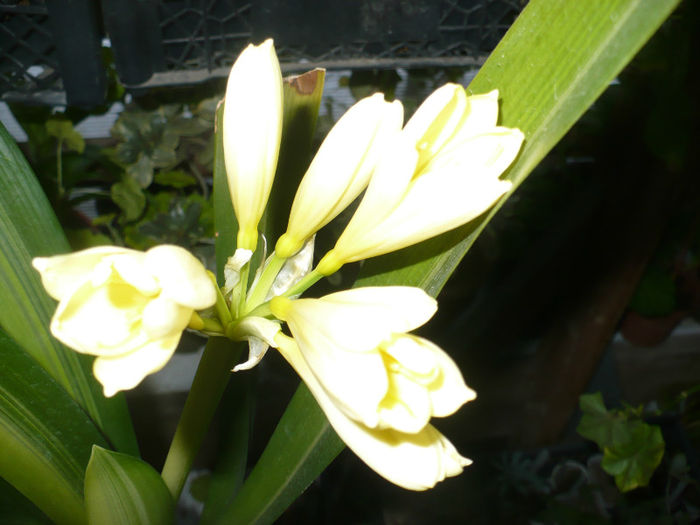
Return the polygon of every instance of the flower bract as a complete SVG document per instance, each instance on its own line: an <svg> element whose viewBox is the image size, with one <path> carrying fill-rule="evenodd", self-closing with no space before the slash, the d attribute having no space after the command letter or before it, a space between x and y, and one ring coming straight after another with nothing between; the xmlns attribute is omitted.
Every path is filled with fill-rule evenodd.
<svg viewBox="0 0 700 525"><path fill-rule="evenodd" d="M51 333L62 342L78 352L97 356L93 369L96 377L102 383L106 397L113 395L118 391L133 388L147 375L161 369L171 357L194 311L210 307L216 302L216 291L202 264L186 250L178 246L161 245L144 252L110 246L93 248L70 254L34 259L31 264L40 272L43 284L48 293L59 302L50 324Z"/></svg>

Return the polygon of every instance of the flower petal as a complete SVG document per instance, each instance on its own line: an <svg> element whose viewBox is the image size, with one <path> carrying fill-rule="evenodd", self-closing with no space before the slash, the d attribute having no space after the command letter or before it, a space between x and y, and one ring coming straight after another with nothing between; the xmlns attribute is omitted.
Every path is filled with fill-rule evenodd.
<svg viewBox="0 0 700 525"><path fill-rule="evenodd" d="M452 142L426 166L424 172L420 178L430 177L432 172L443 170L459 171L469 179L489 179L499 177L513 161L520 150L524 137L523 133L517 129L496 127L486 133L468 137L462 140Z"/></svg>
<svg viewBox="0 0 700 525"><path fill-rule="evenodd" d="M383 346L382 351L391 356L400 366L401 373L415 382L426 387L430 400L432 416L441 417L450 415L459 409L463 404L476 398L476 393L466 385L462 375L458 367L448 354L439 347L427 339L411 335L401 335L393 340L391 344Z"/></svg>
<svg viewBox="0 0 700 525"><path fill-rule="evenodd" d="M345 259L343 253L353 253L355 246L362 242L362 238L366 232L371 231L373 226L380 222L391 213L405 195L416 168L419 156L414 143L410 141L402 133L396 135L380 159L363 197L357 209L334 247L341 259Z"/></svg>
<svg viewBox="0 0 700 525"><path fill-rule="evenodd" d="M299 329L325 332L327 338L341 341L343 346L355 352L364 352L373 350L383 341L387 339L394 333L410 331L420 326L433 316L437 309L437 302L420 288L400 286L386 286L382 287L362 287L329 294L319 299L298 299L291 302L289 313L281 318Z"/></svg>
<svg viewBox="0 0 700 525"><path fill-rule="evenodd" d="M429 422L431 415L431 401L428 388L403 375L398 371L389 368L389 386L386 396L379 405L378 410L380 419L379 428L392 428L401 432L414 434L420 432Z"/></svg>
<svg viewBox="0 0 700 525"><path fill-rule="evenodd" d="M472 95L467 97L467 109L465 118L452 140L458 141L475 135L489 132L496 127L498 115L498 98L499 94L498 90L492 90L491 92L477 95Z"/></svg>
<svg viewBox="0 0 700 525"><path fill-rule="evenodd" d="M192 316L192 309L181 305L166 297L161 296L150 301L145 307L142 314L142 324L143 328L150 339L160 339L169 336L176 332L182 332L187 326Z"/></svg>
<svg viewBox="0 0 700 525"><path fill-rule="evenodd" d="M461 456L447 439L430 425L426 425L421 432L414 434L402 433L392 429L370 429L349 417L334 404L309 368L293 340L283 337L278 337L279 350L305 382L341 439L371 468L390 482L410 490L426 490L449 476L454 476L462 472L463 467L469 465L471 461Z"/></svg>
<svg viewBox="0 0 700 525"><path fill-rule="evenodd" d="M143 346L129 353L110 357L96 357L93 367L93 373L103 386L105 397L111 397L119 391L133 388L141 382L145 376L161 369L168 361L176 349L181 336L181 332L162 339L149 342Z"/></svg>
<svg viewBox="0 0 700 525"><path fill-rule="evenodd" d="M415 144L420 156L418 163L418 169L430 161L453 136L463 121L467 107L467 98L463 87L452 83L448 83L433 92L419 107L411 118L406 124L402 132Z"/></svg>
<svg viewBox="0 0 700 525"><path fill-rule="evenodd" d="M91 270L106 256L127 253L132 254L137 252L124 248L112 246L101 246L63 255L58 255L50 257L37 257L32 260L32 264L36 270L40 272L43 286L53 299L60 300L89 278Z"/></svg>
<svg viewBox="0 0 700 525"><path fill-rule="evenodd" d="M210 307L216 302L216 291L213 284L200 261L184 248L172 245L161 245L150 249L146 253L145 265L149 272L156 276L164 294L169 298L183 306L198 310Z"/></svg>
<svg viewBox="0 0 700 525"><path fill-rule="evenodd" d="M141 313L148 300L133 287L123 282L114 282L94 288L91 282L87 282L60 302L52 319L50 327L52 334L58 339L78 352L96 355L113 355L130 351L145 341L138 329Z"/></svg>
<svg viewBox="0 0 700 525"><path fill-rule="evenodd" d="M281 257L288 257L300 249L304 241L334 218L354 200L366 187L379 155L393 135L400 131L403 118L403 109L400 102L385 102L383 94L377 93L358 102L345 113L327 135L300 184L292 206L287 230L277 243L276 250Z"/></svg>
<svg viewBox="0 0 700 525"><path fill-rule="evenodd" d="M145 254L140 251L135 253L123 254L112 256L107 259L114 269L122 279L143 294L148 296L157 294L160 290L160 285L154 276L146 269L145 262Z"/></svg>

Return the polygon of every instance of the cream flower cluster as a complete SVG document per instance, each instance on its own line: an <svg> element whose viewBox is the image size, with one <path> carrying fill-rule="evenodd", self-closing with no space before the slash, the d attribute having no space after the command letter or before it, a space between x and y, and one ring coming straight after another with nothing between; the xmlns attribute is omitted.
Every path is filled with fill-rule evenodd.
<svg viewBox="0 0 700 525"><path fill-rule="evenodd" d="M329 132L303 177L293 202L286 232L276 242L275 249L247 292L245 266L256 246L246 241L258 238L257 229L274 175L279 148L271 144L272 132L257 144L259 127L277 130L282 118L281 101L268 99L282 83L271 39L257 47L251 45L234 65L228 84L223 125L227 173L240 233L238 249L227 265L233 285L229 300L239 315L262 316L286 323L291 334L267 332L262 346L275 346L306 383L336 432L359 457L384 478L407 489L424 490L449 476L458 475L469 462L430 422L431 418L450 415L476 396L466 385L457 366L445 352L431 342L408 333L424 323L436 312L436 302L421 289L406 287L357 288L314 299L297 297L317 280L338 270L342 265L397 250L465 224L491 207L512 185L498 178L519 153L523 137L521 131L498 126L498 91L469 97L461 86L449 83L432 93L404 126L402 103L385 101L381 93L362 99L349 109ZM333 249L324 255L313 271L307 248L317 232L364 192L359 206ZM249 121L227 117L256 113L261 121L241 143L232 148L227 136L243 137ZM300 257L306 261L291 281L284 269ZM246 83L274 77L275 86L255 90ZM265 352L251 346L251 357L244 367L254 366ZM286 286L277 286L284 273Z"/></svg>
<svg viewBox="0 0 700 525"><path fill-rule="evenodd" d="M99 247L67 255L33 259L47 292L60 302L50 324L54 336L78 352L95 355L94 371L107 396L132 387L167 363L187 326L208 334L251 343L249 359L234 369L242 371L258 364L269 347L277 348L308 386L336 432L359 457L388 480L407 489L424 490L447 477L457 475L470 463L430 422L431 418L449 416L474 397L453 360L432 342L408 333L431 319L438 306L422 289L407 287L356 288L313 299L298 297L312 284L347 264L402 248L457 227L482 214L510 188L509 182L498 179L518 154L523 138L521 131L498 126L498 91L468 97L461 85L447 84L430 95L404 126L402 103L385 101L381 93L359 100L331 129L311 163L295 195L287 229L248 287L251 259L260 242L258 228L273 184L280 146L283 112L283 83L272 40L244 49L230 72L223 114L224 155L229 187L238 226L237 249L225 265L225 284L220 290L198 259L180 247L164 245L142 252L116 247ZM313 236L363 193L359 206L335 245L313 269ZM285 322L292 337L281 331Z"/></svg>

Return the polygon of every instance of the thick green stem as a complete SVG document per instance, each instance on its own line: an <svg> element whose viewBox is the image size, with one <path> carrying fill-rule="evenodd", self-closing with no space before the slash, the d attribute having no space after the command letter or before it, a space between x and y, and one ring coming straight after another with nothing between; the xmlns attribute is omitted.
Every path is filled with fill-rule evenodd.
<svg viewBox="0 0 700 525"><path fill-rule="evenodd" d="M237 361L243 348L243 345L236 345L226 338L212 337L207 343L167 455L161 475L176 502L178 499L194 459L208 430L209 426L228 381L231 369Z"/></svg>

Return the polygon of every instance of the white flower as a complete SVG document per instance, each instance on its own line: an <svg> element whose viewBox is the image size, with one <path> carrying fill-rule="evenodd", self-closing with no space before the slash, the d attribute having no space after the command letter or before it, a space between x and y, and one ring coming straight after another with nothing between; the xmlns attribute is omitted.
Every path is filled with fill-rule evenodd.
<svg viewBox="0 0 700 525"><path fill-rule="evenodd" d="M323 258L318 267L320 274L329 275L346 263L384 254L416 243L462 225L480 215L511 187L511 182L499 180L500 176L516 157L524 136L519 130L496 126L498 107L496 91L483 95L467 97L462 87L454 84L447 84L433 93L420 107L381 157L362 200L350 222L332 250Z"/></svg>
<svg viewBox="0 0 700 525"><path fill-rule="evenodd" d="M388 103L380 92L357 102L344 114L327 135L300 184L293 203L286 233L276 243L277 256L288 258L301 248L305 240L329 222L351 203L366 187L380 152L386 147L390 138L401 129L404 111L400 102Z"/></svg>
<svg viewBox="0 0 700 525"><path fill-rule="evenodd" d="M95 355L94 374L103 385L106 396L112 396L118 391L133 388L147 375L163 367L175 351L182 332L188 324L194 311L210 307L216 302L216 291L202 264L184 248L170 245L162 245L143 252L112 246L98 247L66 255L33 259L32 264L40 272L43 284L48 293L59 302L50 325L51 333L63 343L81 353Z"/></svg>
<svg viewBox="0 0 700 525"><path fill-rule="evenodd" d="M268 39L259 46L250 45L240 54L230 73L227 86L223 122L223 148L229 187L234 208L239 225L238 248L255 250L257 242L257 227L268 200L277 164L281 137L283 111L282 107L283 95L281 71L272 40Z"/></svg>
<svg viewBox="0 0 700 525"><path fill-rule="evenodd" d="M467 387L455 363L440 348L426 340L406 333L427 321L436 310L436 302L417 287L379 287L348 290L316 299L288 299L276 296L270 303L273 314L288 324L295 340L279 334L276 339L279 350L305 381L341 438L373 469L392 482L409 489L423 490L448 476L457 475L470 461L460 456L448 440L428 424L431 416L442 417L454 413L461 405L475 397L475 393Z"/></svg>

